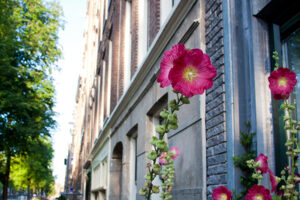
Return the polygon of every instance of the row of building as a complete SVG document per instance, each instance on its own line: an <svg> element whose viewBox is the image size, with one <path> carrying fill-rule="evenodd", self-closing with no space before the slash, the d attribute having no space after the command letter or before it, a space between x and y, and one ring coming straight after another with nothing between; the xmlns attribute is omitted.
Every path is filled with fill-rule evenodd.
<svg viewBox="0 0 300 200"><path fill-rule="evenodd" d="M270 168L278 174L287 161L285 156L283 124L280 120L283 114L279 109L280 102L273 100L268 85L267 77L273 69L272 52L278 50L283 67L290 67L299 77L300 69L300 23L299 1L265 0L87 0L87 23L85 35L84 60L78 83L72 144L69 149L65 187L65 192L87 200L134 200L143 199L137 192L143 187L147 160L146 155L151 149L149 140L155 134L155 126L161 122L158 112L167 107L167 101L174 98L171 88L160 88L156 80L160 70L160 62L164 51L169 49L175 44L182 43L191 48L200 48L210 56L212 64L218 69L213 87L200 96L192 96L190 105L184 105L178 114L179 128L170 132L167 139L170 146L178 146L181 155L175 162L176 175L174 188L172 194L175 200L211 199L212 189L223 184L231 189L241 190L239 177L241 173L233 164L232 157L244 152L239 141L241 131L245 130L245 122L251 122L251 132L255 132L254 148L259 153L268 155ZM299 83L290 99L300 104ZM300 107L295 115L300 117Z"/></svg>

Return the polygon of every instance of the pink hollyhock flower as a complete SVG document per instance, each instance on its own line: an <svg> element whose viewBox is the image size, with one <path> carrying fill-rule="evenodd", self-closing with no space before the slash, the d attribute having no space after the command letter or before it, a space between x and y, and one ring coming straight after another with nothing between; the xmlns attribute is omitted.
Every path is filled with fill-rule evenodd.
<svg viewBox="0 0 300 200"><path fill-rule="evenodd" d="M296 78L296 74L289 69L287 68L278 68L277 70L273 71L270 75L268 79L269 81L269 88L270 88L273 95L275 95L274 98L277 99L281 99L285 97L287 100L289 96L289 95L293 90L297 82Z"/></svg>
<svg viewBox="0 0 300 200"><path fill-rule="evenodd" d="M159 158L159 162L161 165L165 165L169 163L167 162L166 157L166 152L162 152Z"/></svg>
<svg viewBox="0 0 300 200"><path fill-rule="evenodd" d="M179 157L179 149L175 146L174 146L168 151L174 154L171 156L170 156L172 160L173 158L173 160L177 159L178 155Z"/></svg>
<svg viewBox="0 0 300 200"><path fill-rule="evenodd" d="M268 157L263 154L261 154L255 159L255 163L256 162L260 164L260 168L259 166L256 170L260 170L262 174L263 174L267 173L269 169L268 164Z"/></svg>
<svg viewBox="0 0 300 200"><path fill-rule="evenodd" d="M270 194L270 191L263 186L261 185L255 185L248 190L248 194L246 194L245 199L246 200L272 200L272 198Z"/></svg>
<svg viewBox="0 0 300 200"><path fill-rule="evenodd" d="M232 200L232 192L225 187L224 186L220 186L216 188L213 191L212 198L215 200Z"/></svg>
<svg viewBox="0 0 300 200"><path fill-rule="evenodd" d="M174 61L187 52L187 50L184 45L185 44L176 44L178 45L174 45L171 50L166 51L163 56L163 58L160 64L161 71L159 75L157 80L160 84L160 88L161 86L162 88L170 85L171 83L171 81L169 79L169 73L172 68L173 68L174 62Z"/></svg>
<svg viewBox="0 0 300 200"><path fill-rule="evenodd" d="M277 177L273 174L271 170L269 168L268 173L269 171L269 176L271 184L271 192L274 192L276 189L278 184Z"/></svg>
<svg viewBox="0 0 300 200"><path fill-rule="evenodd" d="M187 51L185 55L175 60L174 67L170 71L169 76L173 89L183 94L184 96L189 97L200 94L203 94L205 90L210 89L213 85L213 80L217 74L216 69L211 63L209 56L205 54L199 49L193 49L188 51Z"/></svg>

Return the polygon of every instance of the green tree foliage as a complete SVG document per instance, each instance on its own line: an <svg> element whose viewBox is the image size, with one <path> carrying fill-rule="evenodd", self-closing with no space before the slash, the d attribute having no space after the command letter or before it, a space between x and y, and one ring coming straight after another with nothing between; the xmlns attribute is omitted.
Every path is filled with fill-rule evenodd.
<svg viewBox="0 0 300 200"><path fill-rule="evenodd" d="M53 157L53 149L50 141L47 136L46 138L39 137L39 139L33 141L27 153L19 156L12 159L11 174L11 179L13 183L16 188L27 188L27 190L34 189L36 191L40 191L49 193L53 192L53 188L54 180L52 174L51 161Z"/></svg>
<svg viewBox="0 0 300 200"><path fill-rule="evenodd" d="M5 200L6 199L11 160L19 157L28 155L32 144L41 137L50 136L50 130L55 125L53 108L54 104L54 91L51 74L52 68L60 56L61 52L57 44L58 36L57 38L58 31L62 24L60 17L62 14L61 9L55 2L38 0L2 0L0 3L0 179L3 184L4 190L3 195Z"/></svg>

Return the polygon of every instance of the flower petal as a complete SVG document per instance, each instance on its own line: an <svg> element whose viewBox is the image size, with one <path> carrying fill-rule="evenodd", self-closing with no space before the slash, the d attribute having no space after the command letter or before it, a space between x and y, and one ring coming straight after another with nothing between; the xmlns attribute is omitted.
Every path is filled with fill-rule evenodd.
<svg viewBox="0 0 300 200"><path fill-rule="evenodd" d="M169 73L173 66L174 61L183 55L187 52L187 50L183 44L176 44L178 45L174 45L171 50L168 50L164 53L163 58L160 64L161 71L159 75L157 80L160 84L160 87L165 87L170 85L171 83L168 76L169 76Z"/></svg>
<svg viewBox="0 0 300 200"><path fill-rule="evenodd" d="M287 68L278 68L278 69L272 72L268 78L269 82L269 87L275 99L284 99L284 97L288 98L290 94L293 90L297 82L296 78L296 74L289 69Z"/></svg>
<svg viewBox="0 0 300 200"><path fill-rule="evenodd" d="M177 159L178 155L179 157L179 150L176 146L172 146L174 147L170 148L169 152L172 152L173 154L174 155L170 156L172 160L173 158L173 160Z"/></svg>
<svg viewBox="0 0 300 200"><path fill-rule="evenodd" d="M169 75L169 79L171 82L173 89L181 93L185 96L190 97L195 96L193 95L203 94L205 90L210 89L213 85L213 78L215 78L217 74L216 68L210 64L210 60L208 56L202 53L201 49L194 49L189 51L183 56L177 59L174 63L174 67L170 71ZM184 74L188 72L192 73L191 79L187 78L186 74Z"/></svg>
<svg viewBox="0 0 300 200"><path fill-rule="evenodd" d="M224 186L220 186L218 187L213 190L212 197L215 200L231 200L232 198L232 192L225 187Z"/></svg>
<svg viewBox="0 0 300 200"><path fill-rule="evenodd" d="M272 200L272 198L270 194L270 191L263 186L261 185L255 185L249 189L248 192L245 197L245 200L255 200L259 199L266 200Z"/></svg>
<svg viewBox="0 0 300 200"><path fill-rule="evenodd" d="M278 183L276 179L276 177L269 168L268 173L269 171L269 176L271 184L271 188L272 186L271 191L272 192L274 192L276 190Z"/></svg>
<svg viewBox="0 0 300 200"><path fill-rule="evenodd" d="M263 154L260 154L255 160L255 162L259 163L260 165L261 166L256 169L259 170L263 173L261 174L263 174L267 173L269 169L268 164L268 157Z"/></svg>

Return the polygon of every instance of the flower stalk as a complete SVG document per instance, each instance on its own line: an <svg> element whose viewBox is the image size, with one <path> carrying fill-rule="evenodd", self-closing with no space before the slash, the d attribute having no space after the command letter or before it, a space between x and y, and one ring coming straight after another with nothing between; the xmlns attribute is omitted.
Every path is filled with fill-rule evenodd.
<svg viewBox="0 0 300 200"><path fill-rule="evenodd" d="M285 169L288 173L289 174L286 180L285 178L284 180L286 184L285 186L281 188L284 192L284 196L289 199L297 199L298 193L295 189L295 183L296 185L295 176L295 172L296 168L298 165L297 160L299 152L299 142L297 138L297 136L298 130L294 127L297 123L296 121L292 119L292 111L296 109L294 105L289 105L287 100L285 98L284 102L281 107L285 112L284 120L285 122L285 129L287 137L287 141L284 145L288 148L287 149L286 155L290 158L290 166Z"/></svg>
<svg viewBox="0 0 300 200"><path fill-rule="evenodd" d="M160 113L160 117L164 118L164 124L156 126L156 131L159 135L159 137L153 136L150 142L153 147L152 151L148 153L147 158L152 162L147 164L148 172L145 177L145 187L140 190L140 194L144 196L148 200L150 200L152 194L161 192L161 198L165 200L173 198L170 194L173 184L173 179L175 174L174 165L174 160L178 156L177 149L172 150L172 147L169 152L169 146L164 140L164 136L172 129L176 130L178 127L178 120L177 115L174 111L179 111L179 108L183 105L189 103L189 99L178 93L175 91L177 99L172 100L168 102L170 112L165 109ZM160 187L153 184L154 179L158 176L161 176L162 182L162 188L160 191Z"/></svg>
<svg viewBox="0 0 300 200"><path fill-rule="evenodd" d="M140 190L140 195L145 196L146 200L151 200L151 195L155 193L161 193L160 197L165 200L171 199L172 197L170 193L173 186L173 179L175 174L174 161L179 155L177 147L173 147L169 150L168 144L164 141L164 137L171 129L176 130L178 127L178 118L176 113L182 105L190 103L188 98L197 95L203 94L205 90L210 89L213 85L213 80L217 74L217 70L211 63L209 56L204 53L199 49L188 49L182 44L176 44L171 49L164 52L163 58L160 64L160 73L157 80L162 88L171 85L177 98L168 102L169 110L164 109L159 115L164 119L164 124L156 126L156 131L159 135L159 137L153 136L151 140L151 145L153 146L153 150L147 154L147 158L152 161L147 164L148 172L145 177L145 187ZM162 187L153 185L153 181L158 176L160 176L162 183Z"/></svg>

